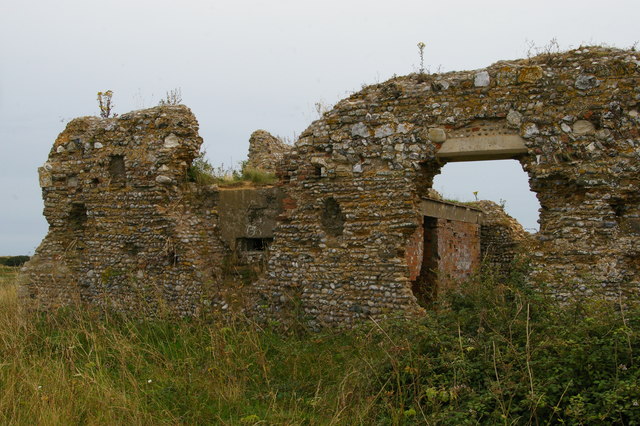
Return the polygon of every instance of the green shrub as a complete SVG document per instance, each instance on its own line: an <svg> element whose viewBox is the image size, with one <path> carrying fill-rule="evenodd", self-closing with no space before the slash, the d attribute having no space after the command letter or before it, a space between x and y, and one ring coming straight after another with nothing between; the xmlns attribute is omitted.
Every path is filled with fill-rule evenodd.
<svg viewBox="0 0 640 426"><path fill-rule="evenodd" d="M520 424L640 424L640 368L636 360L640 347L640 305L635 303L623 309L618 303L597 299L577 300L561 305L533 290L517 275L506 281L484 273L443 297L421 322L396 326L394 334L397 346L409 348L388 359L387 371L373 387L384 384L383 395L389 395L386 406L404 408L417 407L424 420L435 424L515 423Z"/></svg>
<svg viewBox="0 0 640 426"><path fill-rule="evenodd" d="M3 265L12 267L16 267L21 266L29 260L30 258L29 256L21 255L19 256L15 256L1 257L0 260L0 264Z"/></svg>
<svg viewBox="0 0 640 426"><path fill-rule="evenodd" d="M215 170L206 157L206 152L202 151L192 162L191 166L187 170L187 180L200 185L210 185L216 182Z"/></svg>

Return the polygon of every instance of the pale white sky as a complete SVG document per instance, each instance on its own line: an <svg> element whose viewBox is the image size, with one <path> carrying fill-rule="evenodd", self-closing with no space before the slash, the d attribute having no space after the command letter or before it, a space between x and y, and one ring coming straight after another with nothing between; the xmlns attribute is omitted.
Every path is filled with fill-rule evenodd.
<svg viewBox="0 0 640 426"><path fill-rule="evenodd" d="M101 0L1 0L0 11L0 255L31 254L47 231L36 170L46 159L54 139L72 117L98 114L96 92L112 89L116 113L156 105L168 90L181 87L184 101L196 114L209 158L214 163L229 166L245 159L250 132L262 128L277 135L293 138L317 118L314 103L332 104L363 86L416 71L419 61L416 43L426 42L425 62L432 72L483 68L498 60L526 57L528 39L541 46L556 38L563 49L597 42L625 48L640 40L636 22L640 14L640 4L637 0L583 1L451 1L249 0ZM490 190L497 189L496 201L505 198L507 207L528 229L534 227L538 209L521 199L527 179L514 162L465 164L463 175L447 177L460 164L447 165L435 186L454 198L469 199L476 190L481 198L491 198ZM515 182L519 174L524 180L523 188L513 190L505 184ZM486 182L489 177L498 176L497 182Z"/></svg>

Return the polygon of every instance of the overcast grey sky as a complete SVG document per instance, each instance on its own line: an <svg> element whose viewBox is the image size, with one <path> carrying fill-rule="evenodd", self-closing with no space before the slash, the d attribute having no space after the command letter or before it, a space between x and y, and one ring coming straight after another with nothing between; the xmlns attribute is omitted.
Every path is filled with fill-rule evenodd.
<svg viewBox="0 0 640 426"><path fill-rule="evenodd" d="M47 231L36 170L46 159L52 143L72 117L98 114L96 92L112 89L116 113L153 106L172 88L181 88L184 102L196 113L207 154L213 163L229 166L245 159L250 132L261 127L276 135L294 138L316 118L315 102L331 105L365 85L416 71L419 61L416 43L426 42L425 62L432 72L483 68L498 60L526 57L528 40L542 47L555 37L563 49L596 42L626 48L640 39L637 22L640 15L640 3L636 0L587 1L485 1L267 0L125 0L1 0L0 5L0 255L31 254ZM538 206L527 190L526 177L516 162L448 164L434 186L453 198L470 199L477 190L480 198L505 199L508 210L528 228L534 228Z"/></svg>

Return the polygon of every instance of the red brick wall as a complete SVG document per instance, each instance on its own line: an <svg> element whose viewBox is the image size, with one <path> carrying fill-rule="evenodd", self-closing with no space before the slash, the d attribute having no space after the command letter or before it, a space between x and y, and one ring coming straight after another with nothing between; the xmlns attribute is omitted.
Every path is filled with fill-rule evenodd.
<svg viewBox="0 0 640 426"><path fill-rule="evenodd" d="M405 256L409 269L410 280L412 281L416 280L419 275L423 261L424 239L424 228L419 226L411 237L405 251Z"/></svg>
<svg viewBox="0 0 640 426"><path fill-rule="evenodd" d="M405 256L409 269L410 280L414 282L414 292L423 292L422 296L416 294L417 297L434 297L441 291L455 287L456 283L469 277L472 272L479 266L481 257L480 234L480 225L444 219L425 218L424 226L430 228L419 227L409 240L405 252ZM430 273L429 270L437 270L436 274Z"/></svg>
<svg viewBox="0 0 640 426"><path fill-rule="evenodd" d="M477 224L442 219L438 219L437 224L438 269L439 273L438 287L442 290L456 285L456 283L469 277L472 272L480 265L480 226Z"/></svg>

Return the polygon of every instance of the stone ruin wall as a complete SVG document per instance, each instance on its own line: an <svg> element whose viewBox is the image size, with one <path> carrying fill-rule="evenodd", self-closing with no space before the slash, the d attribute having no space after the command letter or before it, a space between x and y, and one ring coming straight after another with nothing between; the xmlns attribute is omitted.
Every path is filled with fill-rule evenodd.
<svg viewBox="0 0 640 426"><path fill-rule="evenodd" d="M281 140L273 136L265 130L256 130L250 135L248 158L246 167L263 171L275 174L277 170L277 167L287 153L291 151L292 147Z"/></svg>
<svg viewBox="0 0 640 426"><path fill-rule="evenodd" d="M135 112L110 119L87 117L72 120L56 140L47 161L39 171L49 232L25 268L27 284L21 288L22 298L45 308L80 303L89 303L135 313L144 312L154 315L163 312L183 316L197 315L203 307L211 309L224 307L219 288L222 260L227 250L217 230L218 214L216 208L218 194L212 189L190 187L185 181L187 168L198 152L201 143L195 118L187 108L180 106L164 106Z"/></svg>
<svg viewBox="0 0 640 426"><path fill-rule="evenodd" d="M508 274L520 256L526 253L527 249L535 244L535 238L530 234L525 231L521 224L504 212L504 209L495 203L486 200L472 203L483 211L483 221L480 232L480 240L482 261L486 263L489 268L499 275L503 275Z"/></svg>
<svg viewBox="0 0 640 426"><path fill-rule="evenodd" d="M251 304L252 293L239 273L261 271L268 243L272 240L276 217L280 213L284 193L279 187L241 188L220 188L215 185L200 185L187 180L187 169L199 153L202 140L198 135L198 124L190 110L183 106L164 106L134 112L109 119L85 117L72 120L57 138L46 162L39 172L49 232L25 268L24 284L20 290L22 300L42 309L54 309L60 306L88 303L134 314L184 316L228 314L232 310L239 313Z"/></svg>
<svg viewBox="0 0 640 426"><path fill-rule="evenodd" d="M559 298L602 293L609 297L638 296L640 263L639 128L640 89L638 84L639 54L605 48L586 48L570 52L496 64L479 71L401 77L366 88L339 103L303 133L277 171L284 191L276 196L278 206L266 208L276 220L265 271L259 280L239 290L243 303L236 308L257 318L272 318L301 309L311 325L348 324L370 317L380 319L396 313L419 316L423 311L413 292L408 249L420 243L423 226L422 197L430 195L433 178L448 159L442 156L451 141L463 151L483 141L523 141L523 148L500 156L519 159L541 204L539 234L527 249L533 265L532 280L545 282ZM25 269L26 283L21 289L22 298L48 308L82 301L127 311L195 315L203 311L228 312L230 296L222 265L233 251L231 242L222 237L220 189L185 183L184 176L201 143L195 119L187 107L169 106L134 112L115 119L82 118L72 121L56 141L46 164L40 170L49 233ZM499 221L481 231L487 253L489 245L508 244L520 234ZM510 262L511 250L494 250L494 261L503 264Z"/></svg>
<svg viewBox="0 0 640 426"><path fill-rule="evenodd" d="M523 141L525 151L501 158L518 158L540 203L540 231L530 251L533 269L530 279L544 281L559 299L596 293L611 297L638 297L640 286L640 248L637 242L640 231L640 199L639 78L640 55L635 52L594 47L518 61L498 63L479 71L400 77L367 88L342 101L302 133L291 156L287 172L290 200L276 231L266 278L257 283L266 306L263 315L274 315L295 303L316 323L345 323L369 317L381 318L395 312L418 313L421 309L412 293L405 251L422 225L418 199L426 194L442 164L437 155L446 142L453 139L463 150L466 144L492 140Z"/></svg>

